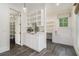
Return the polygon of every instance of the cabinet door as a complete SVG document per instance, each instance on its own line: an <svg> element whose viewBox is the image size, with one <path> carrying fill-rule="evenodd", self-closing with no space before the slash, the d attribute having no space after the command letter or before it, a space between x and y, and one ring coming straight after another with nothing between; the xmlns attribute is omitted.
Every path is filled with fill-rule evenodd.
<svg viewBox="0 0 79 59"><path fill-rule="evenodd" d="M37 38L38 36L37 37L35 33L33 36L32 34L31 41L31 46L34 50L38 51L38 47L40 47L38 45L39 39Z"/></svg>
<svg viewBox="0 0 79 59"><path fill-rule="evenodd" d="M32 43L31 45L31 40L32 36L31 38L30 34L26 33L25 37L25 41L24 44L29 47L31 47Z"/></svg>
<svg viewBox="0 0 79 59"><path fill-rule="evenodd" d="M25 45L37 51L38 51L38 40L40 40L36 38L35 34L27 33L25 37L25 41L24 44Z"/></svg>

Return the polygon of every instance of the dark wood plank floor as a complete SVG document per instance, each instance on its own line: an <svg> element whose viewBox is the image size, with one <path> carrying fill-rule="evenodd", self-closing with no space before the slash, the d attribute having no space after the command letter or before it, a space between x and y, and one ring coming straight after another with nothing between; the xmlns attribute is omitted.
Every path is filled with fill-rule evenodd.
<svg viewBox="0 0 79 59"><path fill-rule="evenodd" d="M47 48L41 51L40 53L35 51L35 50L32 49L25 46L22 46L16 45L15 48L14 48L9 51L2 53L0 53L0 56L76 56L76 55L75 51L73 47L60 44L52 43L51 40L47 40Z"/></svg>

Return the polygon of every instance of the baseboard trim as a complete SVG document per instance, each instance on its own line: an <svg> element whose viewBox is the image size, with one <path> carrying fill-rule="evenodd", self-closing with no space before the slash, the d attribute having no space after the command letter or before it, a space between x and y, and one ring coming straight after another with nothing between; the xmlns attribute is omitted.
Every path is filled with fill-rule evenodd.
<svg viewBox="0 0 79 59"><path fill-rule="evenodd" d="M3 47L5 48L0 48L0 53L1 53L11 50L7 47Z"/></svg>

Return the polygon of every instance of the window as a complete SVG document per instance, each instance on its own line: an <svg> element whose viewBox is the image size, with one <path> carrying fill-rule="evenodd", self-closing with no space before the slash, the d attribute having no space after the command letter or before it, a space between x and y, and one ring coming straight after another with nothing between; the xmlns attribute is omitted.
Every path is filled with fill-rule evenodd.
<svg viewBox="0 0 79 59"><path fill-rule="evenodd" d="M61 17L63 18L59 18L59 26L62 27L68 27L68 17Z"/></svg>

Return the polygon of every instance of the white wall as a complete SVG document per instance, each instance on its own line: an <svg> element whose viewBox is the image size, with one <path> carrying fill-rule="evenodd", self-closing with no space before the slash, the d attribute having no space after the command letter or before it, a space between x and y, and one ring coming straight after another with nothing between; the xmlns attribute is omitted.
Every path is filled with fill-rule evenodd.
<svg viewBox="0 0 79 59"><path fill-rule="evenodd" d="M72 32L71 24L72 18L69 16L71 11L71 8L66 9L62 9L58 11L60 12L56 11L58 12L55 11L55 12L52 11L53 9L50 11L51 7L49 10L47 7L47 22L51 21L52 23L51 29L50 32L53 33L52 40L52 42L63 44L73 46ZM68 20L69 24L68 22L68 27L62 28L63 27L59 27L59 19L58 18L63 16L68 16ZM49 29L48 31L49 27L47 27L47 32L49 32ZM55 31L57 30L57 35L55 35ZM62 11L63 11L63 12L62 13Z"/></svg>
<svg viewBox="0 0 79 59"><path fill-rule="evenodd" d="M76 7L74 6L73 5L72 12L72 31L73 37L72 35L73 40L74 48L77 54L78 55L79 55L79 51L78 47L77 43L78 45L78 37L79 37L77 33L78 33L77 30L78 23L77 22L78 19L75 17L77 16L74 12Z"/></svg>
<svg viewBox="0 0 79 59"><path fill-rule="evenodd" d="M27 33L26 35L27 29L27 10L26 8L26 12L22 11L21 18L21 37L22 41L21 39L21 45L25 45L24 44L26 37Z"/></svg>
<svg viewBox="0 0 79 59"><path fill-rule="evenodd" d="M56 20L54 21L55 23L53 27L53 31L52 32L53 34L52 39L53 41L52 42L63 44L73 46L72 34L71 23L71 17L68 16L68 27L59 27L59 19L57 17L53 20ZM54 32L57 31L56 33Z"/></svg>
<svg viewBox="0 0 79 59"><path fill-rule="evenodd" d="M78 18L76 20L77 24L76 22L77 28L76 32L77 38L75 44L76 45L75 48L77 49L77 53L79 56L79 14L78 13L76 18Z"/></svg>
<svg viewBox="0 0 79 59"><path fill-rule="evenodd" d="M9 12L8 5L7 4L0 4L0 53L5 51L9 50L9 13L8 10Z"/></svg>
<svg viewBox="0 0 79 59"><path fill-rule="evenodd" d="M76 25L77 23L77 43L76 41L77 45L77 46L79 50L79 15L78 13L76 18L78 19L76 19L77 21Z"/></svg>

